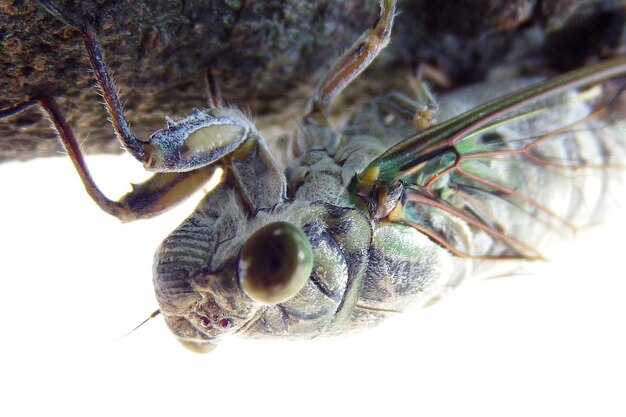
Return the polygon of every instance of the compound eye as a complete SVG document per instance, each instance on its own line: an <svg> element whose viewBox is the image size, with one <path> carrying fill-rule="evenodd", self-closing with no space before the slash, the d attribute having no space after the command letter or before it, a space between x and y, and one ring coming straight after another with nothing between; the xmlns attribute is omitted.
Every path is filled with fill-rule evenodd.
<svg viewBox="0 0 626 417"><path fill-rule="evenodd" d="M300 229L290 223L284 222L276 222L267 225L258 230L246 241L241 250L238 265L238 275L243 291L251 298L259 302L269 304L275 304L286 301L298 293L306 283L311 273L313 264L313 251L308 239Z"/></svg>

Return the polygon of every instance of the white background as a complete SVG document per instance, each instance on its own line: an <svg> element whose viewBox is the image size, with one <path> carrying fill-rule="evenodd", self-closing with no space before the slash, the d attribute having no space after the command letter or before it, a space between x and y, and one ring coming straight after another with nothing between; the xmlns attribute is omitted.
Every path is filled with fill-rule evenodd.
<svg viewBox="0 0 626 417"><path fill-rule="evenodd" d="M158 317L128 337L115 341L157 308L151 287L151 257L160 240L192 211L193 203L158 219L123 225L100 211L86 195L67 157L0 165L0 284L2 289L0 307L0 378L1 388L0 415L128 415L136 413L148 416L307 415L483 415L563 415L626 416L625 265L626 222L615 219L609 227L585 233L554 262L543 266L540 273L467 284L437 306L404 314L376 329L353 336L304 342L263 342L240 339L225 340L211 355L196 355L180 347ZM93 157L88 160L97 182L111 195L123 193L131 179L137 181L138 163L120 157Z"/></svg>

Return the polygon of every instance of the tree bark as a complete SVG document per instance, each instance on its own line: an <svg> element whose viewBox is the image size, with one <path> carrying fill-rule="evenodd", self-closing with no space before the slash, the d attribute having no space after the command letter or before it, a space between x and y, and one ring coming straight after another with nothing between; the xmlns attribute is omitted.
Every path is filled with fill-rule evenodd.
<svg viewBox="0 0 626 417"><path fill-rule="evenodd" d="M126 105L128 119L140 138L164 126L164 116L183 116L194 107L206 107L204 76L207 67L213 71L226 101L249 112L265 134L273 138L291 129L305 108L310 92L327 67L378 17L377 0L178 0L126 1L56 1L62 11L77 13L92 22L100 37L107 63L114 73ZM507 2L484 0L401 0L391 45L367 72L333 106L339 116L367 98L394 90L406 90L406 76L420 63L431 63L458 85L498 74L553 74L581 65L588 61L624 52L624 4L596 0L516 0ZM47 12L38 2L31 0L0 0L0 110L41 93L54 95L89 153L120 151L99 99L78 32ZM40 112L33 109L0 121L0 160L24 160L39 156L57 154L60 149L55 133Z"/></svg>

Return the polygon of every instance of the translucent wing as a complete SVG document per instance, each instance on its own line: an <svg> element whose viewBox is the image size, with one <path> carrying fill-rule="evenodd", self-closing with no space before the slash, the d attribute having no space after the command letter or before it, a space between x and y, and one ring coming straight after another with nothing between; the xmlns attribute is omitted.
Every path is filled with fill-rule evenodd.
<svg viewBox="0 0 626 417"><path fill-rule="evenodd" d="M541 258L540 247L553 236L576 231L578 227L593 222L606 201L610 183L621 174L626 158L626 136L619 121L624 111L620 98L622 90L617 78L626 74L626 57L588 67L537 83L477 107L424 132L405 139L373 161L353 179L349 189L378 221L401 222L416 228L458 256L481 258Z"/></svg>

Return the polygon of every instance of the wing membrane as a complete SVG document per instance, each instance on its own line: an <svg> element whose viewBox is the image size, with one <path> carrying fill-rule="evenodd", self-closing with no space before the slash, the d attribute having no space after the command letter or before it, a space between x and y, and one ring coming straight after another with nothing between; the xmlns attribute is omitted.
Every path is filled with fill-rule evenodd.
<svg viewBox="0 0 626 417"><path fill-rule="evenodd" d="M365 202L371 213L378 219L404 223L418 229L459 257L542 259L541 246L550 237L574 232L582 225L589 224L602 207L611 177L618 177L609 171L622 167L626 151L625 135L617 120L624 115L620 100L621 89L609 80L626 75L626 58L619 58L569 73L528 87L477 107L420 134L405 139L372 162L351 184L351 191Z"/></svg>

